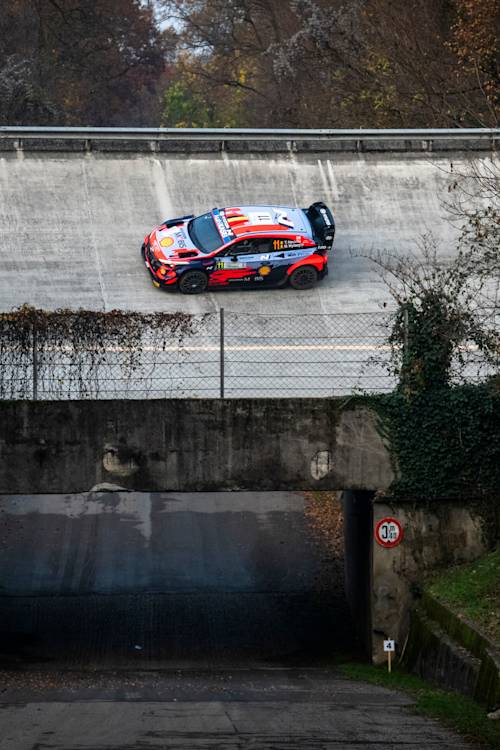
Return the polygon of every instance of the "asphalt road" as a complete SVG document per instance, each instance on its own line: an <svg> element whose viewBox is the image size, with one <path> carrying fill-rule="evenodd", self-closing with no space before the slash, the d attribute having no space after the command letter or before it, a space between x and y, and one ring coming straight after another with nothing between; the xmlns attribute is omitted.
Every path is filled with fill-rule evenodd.
<svg viewBox="0 0 500 750"><path fill-rule="evenodd" d="M0 698L0 750L136 750L150 748L169 750L244 750L367 750L467 750L470 746L434 722L414 714L411 699L401 693L344 679L325 669L235 670L208 673L194 671L148 674L141 673L89 675L66 673L56 678L39 673L26 674L10 673L3 674Z"/></svg>
<svg viewBox="0 0 500 750"><path fill-rule="evenodd" d="M323 153L313 154L184 155L25 153L0 155L0 309L7 310L26 302L47 309L66 307L74 308L185 311L190 313L213 312L224 306L236 312L285 313L300 314L378 310L390 296L369 261L355 254L386 249L398 255L415 249L423 234L432 231L445 257L453 252L458 231L446 210L451 162L455 170L466 169L469 156L465 153ZM153 288L138 252L144 235L165 219L189 213L201 213L215 206L271 203L305 207L322 198L336 213L337 233L329 276L312 291L297 293L290 289L257 292L223 291L192 297Z"/></svg>

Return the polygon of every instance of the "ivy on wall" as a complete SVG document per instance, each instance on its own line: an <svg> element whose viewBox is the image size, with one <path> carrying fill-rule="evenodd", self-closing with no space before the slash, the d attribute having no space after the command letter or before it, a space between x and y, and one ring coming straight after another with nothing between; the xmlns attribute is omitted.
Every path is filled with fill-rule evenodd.
<svg viewBox="0 0 500 750"><path fill-rule="evenodd" d="M467 306L458 305L447 290L434 283L422 289L410 300L401 301L389 337L392 353L392 370L398 377L398 385L393 393L375 399L374 404L381 415L382 428L394 458L397 476L389 493L396 499L424 503L440 500L479 500L500 498L500 377L498 371L499 336L492 317L484 319ZM466 382L473 361L476 383ZM469 359L471 353L478 356L475 361ZM481 377L481 365L486 368Z"/></svg>
<svg viewBox="0 0 500 750"><path fill-rule="evenodd" d="M483 384L474 385L439 386L415 392L409 398L400 390L370 400L381 416L382 425L397 467L397 477L389 493L396 499L425 503L440 500L478 500L500 498L500 390L498 378L493 378Z"/></svg>

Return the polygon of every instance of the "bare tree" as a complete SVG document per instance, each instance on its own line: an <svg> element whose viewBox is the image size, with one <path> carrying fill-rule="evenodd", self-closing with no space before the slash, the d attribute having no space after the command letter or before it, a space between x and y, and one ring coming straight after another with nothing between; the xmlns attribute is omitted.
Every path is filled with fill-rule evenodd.
<svg viewBox="0 0 500 750"><path fill-rule="evenodd" d="M450 163L449 173L450 179L448 198L444 203L453 222L459 226L461 232L459 240L457 262L467 275L470 282L480 282L475 303L495 315L498 311L500 302L500 160L493 154L484 158L472 159L463 167Z"/></svg>
<svg viewBox="0 0 500 750"><path fill-rule="evenodd" d="M475 243L470 244L469 249L462 247L452 261L444 263L440 260L438 245L431 234L423 236L415 253L402 256L392 252L371 253L366 256L373 262L397 304L389 340L392 350L392 369L400 379L401 389L408 394L432 387L446 385L456 379L466 379L483 371L490 374L498 369L500 350L500 333L496 316L498 309L484 308L482 293L498 266L498 259L486 260L473 274L474 260L480 254Z"/></svg>

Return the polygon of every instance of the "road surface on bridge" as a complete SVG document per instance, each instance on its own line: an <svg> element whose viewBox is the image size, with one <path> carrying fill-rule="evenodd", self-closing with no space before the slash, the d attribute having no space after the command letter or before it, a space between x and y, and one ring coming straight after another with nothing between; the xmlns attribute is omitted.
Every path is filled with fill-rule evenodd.
<svg viewBox="0 0 500 750"><path fill-rule="evenodd" d="M39 153L26 151L0 154L0 304L3 311L26 302L42 308L70 308L183 311L190 313L213 312L224 306L237 312L284 313L319 313L379 310L389 294L368 260L352 255L384 249L399 254L414 250L424 234L432 231L445 257L453 254L458 231L446 209L452 164L455 171L466 170L470 157L466 152L406 153L348 153L230 154L226 153L188 154ZM246 204L281 204L306 207L315 200L324 200L336 214L337 234L328 277L311 291L297 293L293 290L219 291L198 296L186 296L154 288L138 253L145 234L165 219L189 213L201 213L215 206ZM475 154L480 159L490 158L488 151Z"/></svg>

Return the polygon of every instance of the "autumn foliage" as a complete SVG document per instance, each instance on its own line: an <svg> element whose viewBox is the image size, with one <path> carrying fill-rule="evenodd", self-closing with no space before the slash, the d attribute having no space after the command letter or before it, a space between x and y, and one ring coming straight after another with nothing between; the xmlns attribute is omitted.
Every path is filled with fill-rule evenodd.
<svg viewBox="0 0 500 750"><path fill-rule="evenodd" d="M163 72L164 60L161 36L155 24L151 10L142 6L138 0L7 0L0 9L0 122L7 124L111 125L126 124L150 124L155 108L159 81Z"/></svg>
<svg viewBox="0 0 500 750"><path fill-rule="evenodd" d="M500 10L498 0L286 0L16 0L8 0L0 8L0 124L18 124L264 127L433 127L494 126L498 125Z"/></svg>
<svg viewBox="0 0 500 750"><path fill-rule="evenodd" d="M191 119L185 105L179 110L167 88L163 120L164 125L190 124L196 120L204 125L290 127L428 127L493 126L497 125L499 84L497 72L500 6L496 0L343 0L161 0L165 16L174 23L177 52L175 71L176 86L182 87L195 110Z"/></svg>

